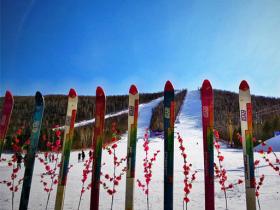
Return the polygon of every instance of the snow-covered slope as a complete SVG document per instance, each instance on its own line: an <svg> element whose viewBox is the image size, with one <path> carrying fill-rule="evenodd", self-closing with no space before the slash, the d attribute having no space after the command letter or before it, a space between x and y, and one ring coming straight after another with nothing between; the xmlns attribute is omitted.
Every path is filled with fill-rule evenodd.
<svg viewBox="0 0 280 210"><path fill-rule="evenodd" d="M268 146L271 146L272 147L274 152L280 152L280 135L273 137L265 141L266 145L266 146L263 147L262 145L259 145L255 147L255 150L258 151L262 149L263 149L267 150Z"/></svg>
<svg viewBox="0 0 280 210"><path fill-rule="evenodd" d="M153 100L147 103L141 104L139 106L139 111L141 116L140 117L139 121L140 125L139 127L140 129L144 127L149 127L150 120L153 108L158 105L158 103L162 101L163 99L163 97L159 97L159 98ZM85 126L91 124L95 122L95 118L92 118L94 119L85 120L75 123L74 127L80 127ZM107 114L105 115L105 119L115 117L124 114L128 113L128 110L127 109L111 114ZM65 127L63 126L59 127L54 129L62 129Z"/></svg>
<svg viewBox="0 0 280 210"><path fill-rule="evenodd" d="M163 97L161 97L159 98L154 100L146 104L142 104L139 106L139 110L138 127L138 131L137 136L138 138L142 138L144 135L146 128L149 128L150 124L150 120L152 116L152 109L156 107L163 99Z"/></svg>

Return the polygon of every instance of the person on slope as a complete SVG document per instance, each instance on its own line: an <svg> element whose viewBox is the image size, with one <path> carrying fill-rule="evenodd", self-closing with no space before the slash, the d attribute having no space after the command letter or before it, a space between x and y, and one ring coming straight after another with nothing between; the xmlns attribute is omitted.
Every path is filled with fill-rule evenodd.
<svg viewBox="0 0 280 210"><path fill-rule="evenodd" d="M85 153L82 149L82 161L84 161L85 157Z"/></svg>

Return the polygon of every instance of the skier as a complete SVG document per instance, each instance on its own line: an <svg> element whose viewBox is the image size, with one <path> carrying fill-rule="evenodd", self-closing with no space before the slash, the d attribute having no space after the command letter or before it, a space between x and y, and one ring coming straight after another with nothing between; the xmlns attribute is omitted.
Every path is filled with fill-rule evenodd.
<svg viewBox="0 0 280 210"><path fill-rule="evenodd" d="M83 162L85 158L85 154L83 150L82 151L82 160Z"/></svg>
<svg viewBox="0 0 280 210"><path fill-rule="evenodd" d="M80 162L81 157L81 153L78 153L78 162Z"/></svg>

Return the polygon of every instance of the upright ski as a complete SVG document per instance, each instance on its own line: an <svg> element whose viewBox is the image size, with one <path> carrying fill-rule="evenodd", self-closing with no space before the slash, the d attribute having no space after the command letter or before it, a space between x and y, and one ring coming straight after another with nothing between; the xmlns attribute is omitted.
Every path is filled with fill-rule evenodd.
<svg viewBox="0 0 280 210"><path fill-rule="evenodd" d="M11 116L14 103L14 100L11 92L10 91L6 91L6 92L3 105L2 112L0 118L0 158L1 160L1 155L4 147L4 143L8 127L9 127L10 118Z"/></svg>
<svg viewBox="0 0 280 210"><path fill-rule="evenodd" d="M44 103L44 99L41 93L40 92L36 92L35 99L35 109L33 117L32 133L31 134L30 141L30 145L28 150L26 164L23 182L23 186L22 188L20 201L20 205L19 209L22 210L26 210L28 209L28 205L31 186L33 172L34 168L35 160L35 156L37 151L40 134L41 127L44 109L45 105Z"/></svg>
<svg viewBox="0 0 280 210"><path fill-rule="evenodd" d="M246 199L247 209L250 210L255 210L256 208L255 186L254 163L253 149L252 128L252 111L251 98L250 91L248 83L244 80L240 83L239 90L239 98L240 118L242 138L243 153L244 163L245 179Z"/></svg>
<svg viewBox="0 0 280 210"><path fill-rule="evenodd" d="M164 92L164 147L164 210L172 210L173 208L173 181L174 161L174 131L175 111L174 90L173 86L170 81L167 81L165 85Z"/></svg>
<svg viewBox="0 0 280 210"><path fill-rule="evenodd" d="M213 139L214 117L214 103L212 86L208 80L204 80L201 90L202 113L203 140L204 162L204 167L205 189L205 209L208 210L214 210L215 208L214 185L214 162Z"/></svg>
<svg viewBox="0 0 280 210"><path fill-rule="evenodd" d="M138 110L139 100L139 96L138 91L135 85L131 85L129 92L129 102L128 123L128 130L127 151L127 165L126 186L126 192L125 209L128 210L133 210L134 208L133 204L134 196L134 187L135 169L136 155L137 133Z"/></svg>
<svg viewBox="0 0 280 210"><path fill-rule="evenodd" d="M64 197L67 179L69 162L72 143L74 132L74 127L77 110L78 97L75 90L74 89L70 89L68 96L68 104L64 132L63 148L62 150L61 165L59 174L57 191L55 205L55 210L61 210L63 209L64 201Z"/></svg>
<svg viewBox="0 0 280 210"><path fill-rule="evenodd" d="M96 104L95 117L95 121L94 134L92 143L93 153L92 177L91 199L90 204L90 209L93 210L98 210L99 208L99 195L100 181L101 163L102 151L102 147L104 136L105 113L106 103L105 93L101 87L97 87L96 92Z"/></svg>

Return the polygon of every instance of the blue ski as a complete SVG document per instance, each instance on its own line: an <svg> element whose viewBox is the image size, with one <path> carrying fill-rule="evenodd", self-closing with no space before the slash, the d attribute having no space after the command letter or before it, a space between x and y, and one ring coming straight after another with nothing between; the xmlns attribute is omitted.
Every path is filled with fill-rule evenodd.
<svg viewBox="0 0 280 210"><path fill-rule="evenodd" d="M31 132L30 144L27 155L25 172L24 175L23 185L21 193L20 204L19 210L26 210L28 209L28 205L31 186L32 178L34 167L36 151L37 151L40 134L41 127L44 109L45 104L44 103L44 99L41 93L40 92L36 92L35 99L35 109L33 117L32 134Z"/></svg>
<svg viewBox="0 0 280 210"><path fill-rule="evenodd" d="M164 147L164 210L172 210L173 208L173 183L174 163L174 132L175 112L174 89L172 83L168 80L165 85L164 92Z"/></svg>

